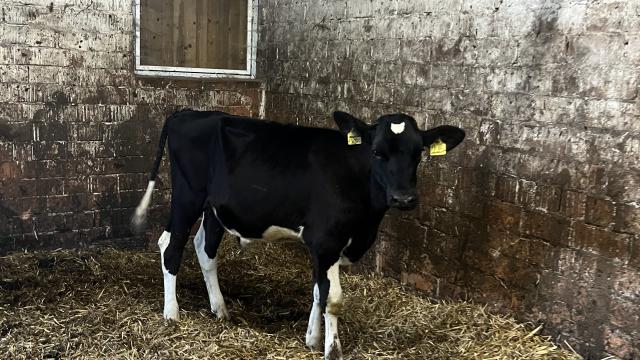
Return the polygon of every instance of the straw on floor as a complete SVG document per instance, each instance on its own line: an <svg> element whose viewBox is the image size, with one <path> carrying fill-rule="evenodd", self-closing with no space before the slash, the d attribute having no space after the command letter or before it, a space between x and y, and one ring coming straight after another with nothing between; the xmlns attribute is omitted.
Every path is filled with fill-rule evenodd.
<svg viewBox="0 0 640 360"><path fill-rule="evenodd" d="M0 257L0 357L14 359L56 358L181 359L322 359L322 353L305 348L304 339L311 296L309 257L302 245L290 243L257 244L241 250L232 239L225 239L221 251L219 273L222 288L232 320L228 322L218 321L208 310L207 294L192 249L187 249L178 280L178 298L181 308L181 322L169 323L162 319L162 277L157 252L124 251L108 249L22 253ZM379 277L342 274L345 303L339 329L346 359L580 359L577 355L558 348L546 339L535 334L534 327L520 324L508 317L489 314L482 306L467 303L433 302L405 289L396 281Z"/></svg>

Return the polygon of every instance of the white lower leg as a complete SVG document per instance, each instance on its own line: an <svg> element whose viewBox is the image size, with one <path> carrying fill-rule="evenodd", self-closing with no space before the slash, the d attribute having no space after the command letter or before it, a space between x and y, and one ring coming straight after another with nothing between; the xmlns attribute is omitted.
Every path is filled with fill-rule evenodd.
<svg viewBox="0 0 640 360"><path fill-rule="evenodd" d="M341 344L338 335L338 318L336 315L328 313L324 313L325 325L325 342L324 357L331 360L342 359Z"/></svg>
<svg viewBox="0 0 640 360"><path fill-rule="evenodd" d="M313 290L313 303L312 308L310 314L306 336L306 345L312 348L317 348L320 346L321 338L321 326L322 312L320 308L319 301L319 289L316 283Z"/></svg>
<svg viewBox="0 0 640 360"><path fill-rule="evenodd" d="M229 315L222 295L219 286L217 274L217 258L212 259L205 253L205 231L202 223L194 239L194 244L205 282L209 298L211 310L219 319L229 319Z"/></svg>
<svg viewBox="0 0 640 360"><path fill-rule="evenodd" d="M179 308L176 296L176 284L177 276L169 273L164 264L164 253L170 241L171 234L165 230L157 242L160 249L161 257L161 265L164 277L164 306L163 315L165 319L179 321Z"/></svg>
<svg viewBox="0 0 640 360"><path fill-rule="evenodd" d="M327 275L330 285L326 308L324 316L325 322L325 349L324 353L325 359L342 359L342 354L341 345L338 334L338 315L341 310L343 301L342 296L342 291L339 276L339 261L327 270Z"/></svg>

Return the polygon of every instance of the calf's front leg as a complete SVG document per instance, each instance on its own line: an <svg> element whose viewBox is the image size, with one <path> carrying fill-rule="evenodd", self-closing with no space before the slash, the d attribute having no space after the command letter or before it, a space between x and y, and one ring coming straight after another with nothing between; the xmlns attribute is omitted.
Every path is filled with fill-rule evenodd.
<svg viewBox="0 0 640 360"><path fill-rule="evenodd" d="M343 302L342 291L339 276L339 266L340 262L338 259L330 266L325 271L320 264L317 281L319 292L319 297L320 309L324 309L325 331L324 356L325 360L335 360L342 359L342 352L340 340L338 334L338 317L341 311Z"/></svg>
<svg viewBox="0 0 640 360"><path fill-rule="evenodd" d="M342 293L339 276L339 261L329 268L327 275L329 282L329 288L324 317L325 319L325 358L331 360L338 359L342 359L342 351L340 341L338 335L338 317L341 311L343 302Z"/></svg>
<svg viewBox="0 0 640 360"><path fill-rule="evenodd" d="M220 319L229 319L229 315L219 286L217 271L217 250L223 235L223 227L220 225L210 209L206 209L203 220L197 233L193 240L195 249L205 282L210 304L211 311Z"/></svg>

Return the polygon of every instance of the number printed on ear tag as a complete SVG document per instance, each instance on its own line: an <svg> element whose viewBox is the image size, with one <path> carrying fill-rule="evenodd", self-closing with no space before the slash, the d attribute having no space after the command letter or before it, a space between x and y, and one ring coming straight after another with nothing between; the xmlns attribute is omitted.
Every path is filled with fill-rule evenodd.
<svg viewBox="0 0 640 360"><path fill-rule="evenodd" d="M444 143L439 139L438 140L430 145L430 153L429 151L430 156L442 156L446 154L446 144Z"/></svg>
<svg viewBox="0 0 640 360"><path fill-rule="evenodd" d="M362 143L361 137L359 135L356 131L352 129L347 135L348 145L357 145Z"/></svg>

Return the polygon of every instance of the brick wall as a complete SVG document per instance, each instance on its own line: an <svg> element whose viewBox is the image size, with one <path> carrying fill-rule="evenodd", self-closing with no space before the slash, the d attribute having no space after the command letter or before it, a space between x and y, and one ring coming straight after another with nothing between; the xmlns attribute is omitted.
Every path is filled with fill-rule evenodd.
<svg viewBox="0 0 640 360"><path fill-rule="evenodd" d="M39 247L52 248L107 243L125 246L143 246L148 241L154 242L168 218L166 212L169 198L166 160L159 189L154 196L150 232L144 237L132 237L128 227L130 216L145 189L161 126L166 114L179 107L226 110L237 114L258 115L261 90L258 82L233 82L175 81L139 78L133 75L133 22L131 0L91 1L82 0L30 1L4 0L0 7L0 251Z"/></svg>
<svg viewBox="0 0 640 360"><path fill-rule="evenodd" d="M281 0L264 2L260 17L259 74L267 83L267 117L316 126L334 126L328 114L337 109L349 111L370 121L381 114L400 111L413 115L424 128L446 123L462 126L469 134L463 145L445 158L429 160L419 168L419 187L422 203L419 209L410 213L391 212L385 220L380 239L364 263L440 298L467 299L489 304L492 308L516 314L519 318L545 324L544 331L564 346L566 342L590 359L612 353L624 359L640 359L640 105L638 101L640 55L640 1L440 0Z"/></svg>

